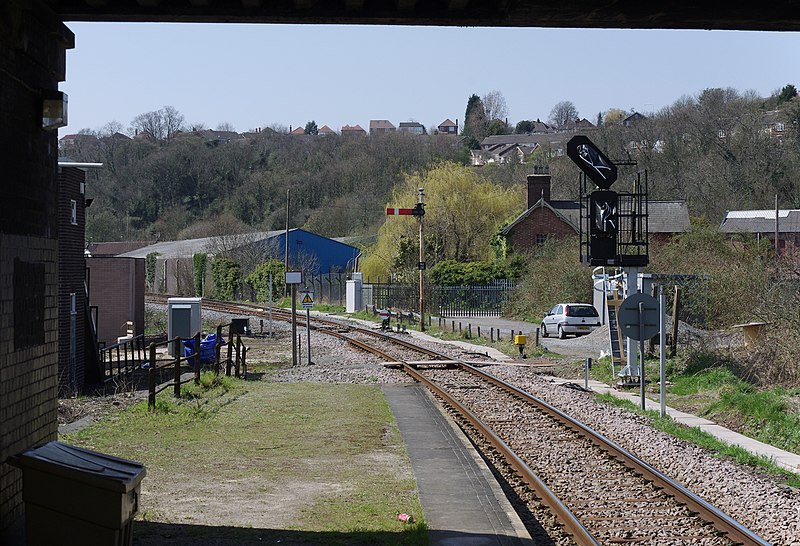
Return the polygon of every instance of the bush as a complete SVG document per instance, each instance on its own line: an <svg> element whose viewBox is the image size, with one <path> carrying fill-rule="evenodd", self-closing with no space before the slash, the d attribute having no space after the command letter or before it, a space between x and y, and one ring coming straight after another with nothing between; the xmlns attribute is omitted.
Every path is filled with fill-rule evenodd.
<svg viewBox="0 0 800 546"><path fill-rule="evenodd" d="M270 300L270 291L271 289L273 301L284 293L285 279L285 270L283 262L275 259L271 259L260 264L246 277L245 281L256 293L257 300L262 302ZM272 274L272 284L270 287L270 274Z"/></svg>
<svg viewBox="0 0 800 546"><path fill-rule="evenodd" d="M224 300L234 300L241 287L242 279L241 267L239 263L227 258L215 258L212 263L212 276L215 287L215 293L217 298Z"/></svg>

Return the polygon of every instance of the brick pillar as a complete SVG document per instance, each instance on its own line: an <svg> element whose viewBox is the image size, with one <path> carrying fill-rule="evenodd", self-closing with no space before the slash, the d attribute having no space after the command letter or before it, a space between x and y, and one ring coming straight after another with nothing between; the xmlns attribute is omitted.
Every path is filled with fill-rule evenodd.
<svg viewBox="0 0 800 546"><path fill-rule="evenodd" d="M13 544L19 541L13 530L19 528L23 512L21 472L6 463L9 456L57 437L57 407L58 271L56 174L57 152L57 132L42 130L42 91L56 90L65 73L66 50L73 46L74 36L41 0L4 0L0 5L0 148L3 167L3 197L0 201L0 363L0 544Z"/></svg>
<svg viewBox="0 0 800 546"><path fill-rule="evenodd" d="M527 208L531 208L533 206L543 197L546 202L550 202L551 198L550 194L551 186L551 178L549 174L534 174L527 176L528 201Z"/></svg>

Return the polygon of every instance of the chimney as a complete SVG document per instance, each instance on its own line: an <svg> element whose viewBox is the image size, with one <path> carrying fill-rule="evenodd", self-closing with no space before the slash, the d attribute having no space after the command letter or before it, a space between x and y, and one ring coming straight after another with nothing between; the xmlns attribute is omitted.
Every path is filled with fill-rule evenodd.
<svg viewBox="0 0 800 546"><path fill-rule="evenodd" d="M545 202L550 202L551 178L549 174L534 174L527 176L527 181L528 197L527 208L533 207L540 199L544 199Z"/></svg>

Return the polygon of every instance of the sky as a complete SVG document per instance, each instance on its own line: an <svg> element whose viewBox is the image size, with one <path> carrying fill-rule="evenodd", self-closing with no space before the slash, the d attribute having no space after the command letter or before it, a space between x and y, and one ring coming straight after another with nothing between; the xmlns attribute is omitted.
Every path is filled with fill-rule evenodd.
<svg viewBox="0 0 800 546"><path fill-rule="evenodd" d="M59 87L69 95L68 126L60 130L61 136L116 121L127 129L136 115L172 105L184 115L186 123L201 123L210 129L227 122L240 132L276 125L303 127L310 120L338 131L345 124L368 128L369 120L416 121L432 128L447 118L462 124L468 96L500 91L506 99L509 123L525 119L545 121L556 102L571 100L581 116L595 122L598 113L614 107L648 114L710 87L730 87L767 96L790 82L800 89L800 33L720 31L625 30L281 25L66 23L75 34L75 48L67 52L67 79Z"/></svg>

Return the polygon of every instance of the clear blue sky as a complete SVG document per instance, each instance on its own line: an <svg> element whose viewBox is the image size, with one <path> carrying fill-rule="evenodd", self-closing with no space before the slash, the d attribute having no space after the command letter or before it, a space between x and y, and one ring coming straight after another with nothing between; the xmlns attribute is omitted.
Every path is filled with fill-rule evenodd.
<svg viewBox="0 0 800 546"><path fill-rule="evenodd" d="M60 131L61 135L118 121L127 128L135 115L170 105L182 112L187 122L201 122L212 128L227 121L240 131L277 124L295 127L313 119L338 131L343 124L368 125L370 119L390 119L394 124L415 119L430 128L448 117L462 123L468 96L499 90L507 101L509 122L547 117L557 101L572 100L581 115L594 122L598 112L613 108L651 112L709 87L731 87L765 96L791 82L800 89L800 33L697 31L330 26L67 23L76 36L76 48L67 52L67 80L60 86L69 96L69 126Z"/></svg>

